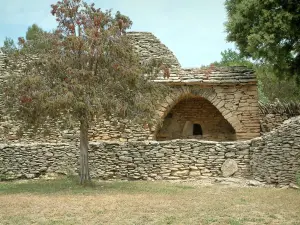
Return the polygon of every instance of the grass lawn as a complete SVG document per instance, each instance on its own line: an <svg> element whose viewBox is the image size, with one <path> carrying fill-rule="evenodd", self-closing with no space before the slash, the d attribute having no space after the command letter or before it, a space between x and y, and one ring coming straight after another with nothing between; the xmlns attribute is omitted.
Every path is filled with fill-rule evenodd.
<svg viewBox="0 0 300 225"><path fill-rule="evenodd" d="M41 180L21 182L0 182L0 224L43 224L143 224L229 224L233 225L248 224L268 224L272 225L279 224L300 224L300 190L267 188L233 187L222 185L205 186L162 182L96 182L92 187L80 187L73 178L60 178L55 180Z"/></svg>

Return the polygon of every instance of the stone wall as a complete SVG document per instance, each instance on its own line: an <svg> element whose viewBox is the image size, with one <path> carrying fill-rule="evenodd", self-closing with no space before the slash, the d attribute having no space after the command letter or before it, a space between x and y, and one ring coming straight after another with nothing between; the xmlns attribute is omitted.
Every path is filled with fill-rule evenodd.
<svg viewBox="0 0 300 225"><path fill-rule="evenodd" d="M164 140L185 138L189 138L211 140L221 141L228 140L235 140L235 130L222 115L218 109L214 106L207 100L203 98L199 97L195 97L182 100L174 106L168 114L164 121L163 126L160 130L157 136L156 140Z"/></svg>
<svg viewBox="0 0 300 225"><path fill-rule="evenodd" d="M204 130L204 135L201 139L214 140L247 140L260 135L259 111L257 100L257 91L255 85L250 85L210 86L202 86L197 85L193 86L176 86L172 87L173 90L170 95L166 96L165 100L157 105L157 113L154 117L159 118L163 121L169 112L175 107L175 109L183 112L185 107L179 103L184 99L202 98L208 108L213 109L214 113L216 117L209 119L215 121L205 128L205 126L209 124L208 117L205 118L201 116L195 117L193 121L198 121ZM152 127L140 124L135 124L127 120L122 120L111 117L107 119L99 119L96 123L92 125L89 132L91 141L105 140L118 141L131 141L156 140L161 127L160 121L156 121ZM78 126L71 129L65 129L59 128L63 121L49 121L48 126L49 133L45 136L41 133L31 138L32 131L24 132L22 136L18 136L18 126L23 121L14 121L9 118L10 117L3 112L0 118L0 141L5 142L20 142L44 141L51 142L62 142L76 141L78 138ZM217 126L216 122L217 116L220 123L225 130L221 131ZM194 105L189 109L195 111L200 110L198 105ZM183 133L183 126L181 123L179 132ZM217 128L220 132L217 135Z"/></svg>
<svg viewBox="0 0 300 225"><path fill-rule="evenodd" d="M296 172L300 172L300 117L298 116L285 121L282 125L270 132L265 134L261 138L253 139L251 142L251 146L250 151L252 152L251 163L251 170L254 178L261 181L265 181L269 183L273 183L286 184L295 179Z"/></svg>
<svg viewBox="0 0 300 225"><path fill-rule="evenodd" d="M158 142L154 141L142 142L96 142L92 143L89 151L91 172L92 177L104 179L127 179L132 180L141 179L145 180L154 179L175 179L200 178L204 176L210 176L214 177L224 175L228 176L232 174L236 177L247 177L274 184L288 184L295 181L296 174L300 169L300 116L287 121L276 130L261 137L246 141L230 142L219 142L195 140L178 140ZM45 173L76 173L78 166L78 150L75 144L67 143L38 143L32 144L21 143L17 144L0 144L0 175L2 179L33 178Z"/></svg>
<svg viewBox="0 0 300 225"><path fill-rule="evenodd" d="M257 88L255 84L249 85L234 85L206 86L195 85L174 87L174 92L165 98L167 99L158 107L158 113L161 118L165 118L168 114L181 100L198 97L204 98L219 111L223 118L231 125L235 132L237 140L245 140L260 136L259 109L257 99ZM158 128L157 132L159 132Z"/></svg>
<svg viewBox="0 0 300 225"><path fill-rule="evenodd" d="M173 90L170 95L166 96L165 100L157 105L157 114L152 116L157 119L151 128L147 124L141 125L132 123L131 121L121 120L111 117L107 119L99 118L97 122L91 126L90 132L90 140L133 141L152 140L156 139L161 127L161 122L173 107L181 107L175 105L184 99L200 97L211 103L211 108L215 107L219 112L215 111L221 121L221 126L225 129L224 133L212 122L208 129L204 127L209 123L203 118L195 118L205 129L202 139L213 140L246 140L260 135L260 130L256 80L253 71L243 67L198 69L182 69L174 54L152 34L148 32L130 32L126 35L131 38L137 52L140 56L142 61L146 61L152 58L162 59L169 63L171 67L169 78L164 78L162 71L154 82L159 82L171 86ZM34 141L63 142L76 141L78 138L78 130L76 125L73 129L60 128L64 125L64 121L48 121L47 125L47 129L42 128L36 137L32 137L33 131L23 132L23 133L17 131L22 121L13 121L1 106L0 111L0 142L30 142ZM4 63L6 56L0 54L0 82L3 83L9 74L5 68ZM20 69L26 61L20 62ZM180 133L184 132L182 124ZM42 135L46 129L46 136ZM0 92L0 99L3 97ZM217 130L221 132L218 135Z"/></svg>
<svg viewBox="0 0 300 225"><path fill-rule="evenodd" d="M166 46L155 36L150 32L128 32L127 35L132 41L136 51L139 55L141 57L142 61L146 61L150 59L151 58L164 60L164 62L170 65L172 69L181 68L180 64L178 60L171 50Z"/></svg>
<svg viewBox="0 0 300 225"><path fill-rule="evenodd" d="M264 133L269 132L274 129L280 125L286 120L293 117L300 115L300 103L293 102L285 103L278 101L277 102L271 103L260 103L259 106L261 118L260 120L261 126L261 132Z"/></svg>

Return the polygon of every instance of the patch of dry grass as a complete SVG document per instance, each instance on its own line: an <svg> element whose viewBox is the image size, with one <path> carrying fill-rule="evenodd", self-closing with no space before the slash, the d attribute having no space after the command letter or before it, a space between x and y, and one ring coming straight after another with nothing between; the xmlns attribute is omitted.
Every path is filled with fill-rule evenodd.
<svg viewBox="0 0 300 225"><path fill-rule="evenodd" d="M0 224L123 224L229 224L233 225L248 224L300 224L300 192L296 190L268 188L249 188L225 187L221 185L205 186L194 186L161 182L101 182L92 187L83 188L70 181L38 181L19 184L15 183L0 183Z"/></svg>

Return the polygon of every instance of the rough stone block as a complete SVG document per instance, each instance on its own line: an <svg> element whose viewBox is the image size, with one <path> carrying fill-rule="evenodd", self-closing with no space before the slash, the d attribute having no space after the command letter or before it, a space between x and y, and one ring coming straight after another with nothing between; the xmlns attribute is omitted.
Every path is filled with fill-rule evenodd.
<svg viewBox="0 0 300 225"><path fill-rule="evenodd" d="M235 160L231 159L227 159L223 164L221 168L222 174L225 177L229 177L233 175L234 173L238 171L238 166Z"/></svg>

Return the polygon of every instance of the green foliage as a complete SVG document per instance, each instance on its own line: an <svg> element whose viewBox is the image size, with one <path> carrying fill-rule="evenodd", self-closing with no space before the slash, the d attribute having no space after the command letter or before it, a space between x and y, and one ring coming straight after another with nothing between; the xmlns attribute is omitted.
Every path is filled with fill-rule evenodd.
<svg viewBox="0 0 300 225"><path fill-rule="evenodd" d="M267 63L272 67L272 71L280 78L284 77L295 76L296 81L300 84L300 31L299 27L300 21L300 5L298 0L281 1L277 0L250 0L226 0L225 4L228 15L228 20L226 24L226 28L228 33L227 39L230 41L235 42L240 51L243 56L251 57L256 60L260 60Z"/></svg>
<svg viewBox="0 0 300 225"><path fill-rule="evenodd" d="M289 78L283 77L281 79L275 75L275 74L271 65L261 63L253 62L250 59L246 58L239 53L230 49L221 52L222 57L220 62L213 63L218 66L245 66L254 70L256 74L258 82L258 88L259 100L262 102L273 102L277 99L283 102L291 102L289 101L299 102L300 96L300 90L296 83L296 78L294 77Z"/></svg>
<svg viewBox="0 0 300 225"><path fill-rule="evenodd" d="M5 54L8 54L9 55L13 53L17 50L17 48L13 40L13 39L6 37L3 44L3 47L1 47L1 51Z"/></svg>
<svg viewBox="0 0 300 225"><path fill-rule="evenodd" d="M50 50L51 46L49 45L50 43L46 40L48 39L43 39L46 34L46 31L39 27L35 24L31 25L33 26L28 27L28 29L26 33L26 45L21 44L22 50L24 52L26 52L30 54L35 54L39 52L40 50L44 50L45 49Z"/></svg>
<svg viewBox="0 0 300 225"><path fill-rule="evenodd" d="M25 46L23 44L19 45L20 48L18 49L14 42L14 40L10 38L6 37L5 41L4 39L3 47L1 47L2 52L8 55L10 55L18 52L18 50L19 50L23 52L32 53L30 54L36 53L41 49L49 49L48 43L44 40L43 39L44 35L46 32L35 24L31 25L33 26L28 27L28 29L26 33L26 40L27 42ZM24 40L25 42L25 39L19 38L19 42Z"/></svg>
<svg viewBox="0 0 300 225"><path fill-rule="evenodd" d="M26 38L27 42L29 40L37 40L41 37L43 36L44 32L42 28L38 27L38 25L34 24L32 26L28 27L28 29L26 33Z"/></svg>
<svg viewBox="0 0 300 225"><path fill-rule="evenodd" d="M299 102L300 100L300 89L296 82L296 78L295 77L289 78L280 78L276 76L275 75L271 67L266 65L256 65L255 68L256 73L258 81L259 92L260 96L260 101L265 102L273 102L277 100L277 99L282 102Z"/></svg>
<svg viewBox="0 0 300 225"><path fill-rule="evenodd" d="M77 177L67 176L62 176L55 179L49 180L42 179L36 180L29 180L22 182L4 182L0 183L1 194L17 194L21 193L44 194L86 194L109 193L124 193L131 194L148 193L174 195L181 193L187 192L196 189L190 186L184 185L177 185L165 183L158 183L143 181L130 182L126 181L113 181L115 182L96 181L92 180L92 185L80 186Z"/></svg>
<svg viewBox="0 0 300 225"><path fill-rule="evenodd" d="M253 67L253 63L247 59L237 52L231 49L224 50L226 51L221 52L221 57L222 55L221 61L216 63L216 65L221 66L245 66L251 68Z"/></svg>
<svg viewBox="0 0 300 225"><path fill-rule="evenodd" d="M22 38L18 38L22 49L11 59L8 66L13 69L18 67L15 62L26 61L26 66L22 69L21 76L13 73L4 88L6 95L6 104L9 109L17 109L15 116L30 125L37 126L41 125L48 119L55 119L60 118L69 121L85 121L89 124L96 116L108 116L112 114L116 116L124 117L142 122L150 121L153 117L156 101L163 97L166 87L149 81L153 78L155 72L154 68L162 64L158 62L145 65L141 65L138 57L135 53L132 45L125 33L132 23L129 18L121 14L112 15L111 11L102 11L82 1L73 0L61 2L52 6L52 14L56 16L58 22L58 26L54 33L46 33L34 25L27 32L28 41ZM45 48L36 49L36 45L47 44ZM34 46L30 40L35 40ZM141 76L147 72L148 76Z"/></svg>
<svg viewBox="0 0 300 225"><path fill-rule="evenodd" d="M131 41L126 35L126 31L131 27L132 23L128 17L118 12L113 16L111 10L103 11L99 8L95 8L95 4L89 4L81 0L64 0L52 5L52 15L56 17L57 27L53 33L47 33L35 25L29 28L25 38L18 38L20 47L10 59L6 66L11 70L11 75L3 87L5 94L4 102L8 110L15 119L23 121L20 125L20 129L31 128L37 133L39 127L59 119L63 120L65 128L80 124L80 167L79 171L81 184L88 183L90 179L88 161L88 130L94 120L100 117L111 116L131 119L141 123L146 127L151 124L151 120L154 118L157 101L164 97L168 89L166 86L152 82L159 69L163 69L165 75L169 76L168 69L162 62L152 61L145 65L140 63L140 59L136 54ZM22 61L25 66L19 66Z"/></svg>

